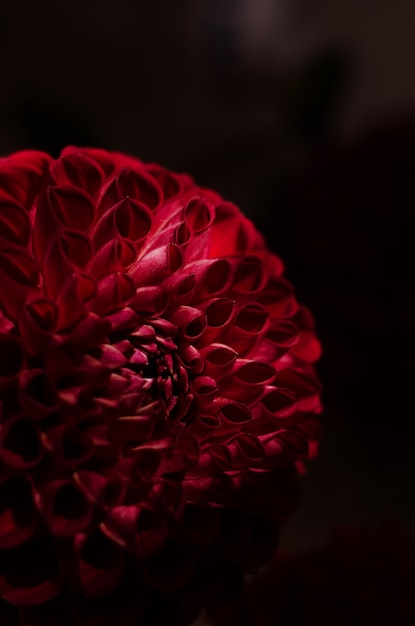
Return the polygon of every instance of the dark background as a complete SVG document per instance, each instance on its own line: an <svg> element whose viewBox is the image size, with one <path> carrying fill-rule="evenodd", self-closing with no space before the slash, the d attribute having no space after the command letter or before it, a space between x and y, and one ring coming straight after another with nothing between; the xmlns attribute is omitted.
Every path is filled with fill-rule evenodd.
<svg viewBox="0 0 415 626"><path fill-rule="evenodd" d="M324 384L325 434L320 456L305 479L303 503L283 535L283 546L298 550L324 540L333 524L348 522L377 525L391 517L412 528L415 516L414 495L414 313L413 255L415 182L415 82L413 72L415 57L415 3L411 0L173 0L132 1L86 0L58 1L2 0L0 8L0 155L25 148L38 148L56 155L65 144L92 145L129 152L145 160L159 162L174 170L188 170L201 184L213 187L240 206L266 235L270 246L285 260L287 277L295 284L299 299L313 310L325 353L318 368Z"/></svg>

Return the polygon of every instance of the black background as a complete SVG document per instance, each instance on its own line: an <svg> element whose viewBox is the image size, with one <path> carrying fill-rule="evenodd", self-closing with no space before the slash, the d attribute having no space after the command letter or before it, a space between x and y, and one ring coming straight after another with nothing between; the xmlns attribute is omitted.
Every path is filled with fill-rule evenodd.
<svg viewBox="0 0 415 626"><path fill-rule="evenodd" d="M47 1L2 0L0 8L0 155L26 148L38 148L56 155L65 144L92 145L129 152L145 160L159 162L174 170L187 170L200 184L213 187L240 206L266 235L271 248L285 260L287 277L295 284L299 299L313 310L325 353L318 367L324 384L325 434L320 456L304 479L304 501L283 536L283 546L296 550L323 541L333 525L347 522L378 525L392 517L411 529L415 515L413 488L415 475L413 427L415 305L412 255L414 251L415 82L413 78L415 5L411 0L330 1L160 0L141 2L99 0Z"/></svg>

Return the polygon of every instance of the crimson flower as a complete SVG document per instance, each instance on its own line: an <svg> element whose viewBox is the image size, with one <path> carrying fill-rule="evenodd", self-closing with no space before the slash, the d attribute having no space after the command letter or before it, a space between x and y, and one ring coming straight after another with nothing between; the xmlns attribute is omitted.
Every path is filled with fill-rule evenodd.
<svg viewBox="0 0 415 626"><path fill-rule="evenodd" d="M252 571L270 557L276 545L277 531L298 502L297 476L305 460L314 454L319 436L320 388L312 364L320 353L309 312L297 302L280 260L268 251L262 237L236 207L212 191L198 187L190 178L118 153L68 147L56 161L41 152L19 152L0 161L0 607L3 624L111 624L160 623L164 610L184 621L220 589L232 571Z"/></svg>
<svg viewBox="0 0 415 626"><path fill-rule="evenodd" d="M232 602L225 608L221 606L215 616L215 624L239 626L248 624L252 626L341 626L391 626L412 626L415 622L415 544L402 528L391 523L377 529L354 527L342 527L335 530L326 544L303 553L291 554L277 554L271 564L249 582L238 600Z"/></svg>

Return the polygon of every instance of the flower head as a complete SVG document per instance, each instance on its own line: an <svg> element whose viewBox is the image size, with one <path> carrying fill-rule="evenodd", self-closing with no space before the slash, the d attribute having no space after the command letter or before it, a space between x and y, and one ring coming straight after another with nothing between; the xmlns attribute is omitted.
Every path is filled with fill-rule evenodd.
<svg viewBox="0 0 415 626"><path fill-rule="evenodd" d="M22 624L43 623L66 601L68 623L104 624L112 606L128 606L124 596L132 595L141 611L153 594L168 594L180 607L217 584L217 572L228 567L251 571L269 557L275 547L278 525L286 519L299 498L295 475L315 449L319 435L320 389L312 364L320 352L309 312L298 304L280 260L270 252L250 221L213 191L200 188L189 178L117 153L69 147L55 160L40 152L20 152L0 161L0 595L6 612L14 604Z"/></svg>

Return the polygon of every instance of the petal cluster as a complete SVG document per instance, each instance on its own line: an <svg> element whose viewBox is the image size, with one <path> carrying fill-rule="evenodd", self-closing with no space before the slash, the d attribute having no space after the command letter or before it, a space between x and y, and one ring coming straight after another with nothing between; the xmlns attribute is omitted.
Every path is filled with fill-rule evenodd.
<svg viewBox="0 0 415 626"><path fill-rule="evenodd" d="M115 598L130 593L142 610L153 593L182 594L188 607L197 582L205 590L215 586L212 563L252 570L270 556L278 527L295 507L298 497L296 477L306 459L314 455L319 437L320 387L313 366L320 350L309 311L297 303L292 286L283 276L283 263L267 249L262 237L236 207L212 191L198 187L190 178L118 153L69 147L55 160L40 152L20 152L0 161L0 594L5 610L17 607L22 625L48 619L35 615L68 599L72 623L89 624L88 618L114 596L114 606L128 606L128 601ZM102 621L111 610L101 610Z"/></svg>

